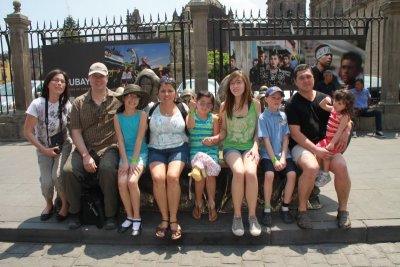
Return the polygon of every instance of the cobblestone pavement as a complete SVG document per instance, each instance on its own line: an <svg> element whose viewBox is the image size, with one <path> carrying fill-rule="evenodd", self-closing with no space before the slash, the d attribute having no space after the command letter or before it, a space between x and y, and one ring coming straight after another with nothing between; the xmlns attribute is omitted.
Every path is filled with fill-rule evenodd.
<svg viewBox="0 0 400 267"><path fill-rule="evenodd" d="M361 244L334 244L291 246L254 246L250 247L218 246L193 246L175 247L171 246L159 247L101 245L20 243L0 243L0 266L86 266L192 266L249 266L253 267L262 266L400 266L400 242L395 243Z"/></svg>

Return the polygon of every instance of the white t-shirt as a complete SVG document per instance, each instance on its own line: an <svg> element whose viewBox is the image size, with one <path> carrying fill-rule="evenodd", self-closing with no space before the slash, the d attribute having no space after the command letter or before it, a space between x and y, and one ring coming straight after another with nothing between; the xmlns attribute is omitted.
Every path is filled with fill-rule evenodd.
<svg viewBox="0 0 400 267"><path fill-rule="evenodd" d="M45 98L41 97L33 100L26 111L25 113L33 116L38 119L34 129L35 131L35 136L40 143L45 146L49 147L46 129L45 118ZM54 135L58 133L60 128L58 114L59 102L55 103L48 102L48 124L49 138ZM67 129L67 123L69 115L71 111L72 104L68 101L65 105L64 110L62 116L62 120L64 136L64 141L69 137Z"/></svg>

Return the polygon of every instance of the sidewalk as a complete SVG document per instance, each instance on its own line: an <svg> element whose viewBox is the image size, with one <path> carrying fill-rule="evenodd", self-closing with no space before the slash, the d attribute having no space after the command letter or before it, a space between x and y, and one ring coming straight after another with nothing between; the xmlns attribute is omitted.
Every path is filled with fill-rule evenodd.
<svg viewBox="0 0 400 267"><path fill-rule="evenodd" d="M244 220L246 233L244 238L235 238L231 232L232 214L220 214L219 220L211 225L205 216L201 221L192 220L190 213L181 212L179 216L185 237L178 243L188 245L233 245L266 245L322 243L368 243L394 241L400 241L400 142L399 133L386 133L386 139L379 139L369 135L364 135L352 140L349 149L345 154L352 181L352 187L348 206L352 222L352 229L341 230L336 227L336 217L337 202L333 182L322 188L320 199L324 207L319 211L309 211L316 229L306 231L299 229L296 224L288 225L283 224L278 217L274 218L275 226L270 229L265 228L259 238L250 237L246 220ZM0 241L21 242L25 241L42 242L71 242L119 244L144 244L148 245L167 244L172 242L154 238L154 230L160 219L157 212L143 212L144 228L141 237L134 239L127 234L123 235L91 226L74 231L68 230L67 222L57 223L54 216L47 222L41 222L39 216L44 206L44 201L40 191L37 159L34 147L25 142L0 144Z"/></svg>

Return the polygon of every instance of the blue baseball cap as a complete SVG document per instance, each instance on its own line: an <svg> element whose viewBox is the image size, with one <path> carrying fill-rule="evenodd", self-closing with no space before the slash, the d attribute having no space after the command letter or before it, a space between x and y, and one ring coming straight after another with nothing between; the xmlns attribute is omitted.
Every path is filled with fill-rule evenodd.
<svg viewBox="0 0 400 267"><path fill-rule="evenodd" d="M268 89L265 94L266 97L270 96L278 92L280 92L282 97L284 97L284 93L280 88L276 86L273 86L269 88Z"/></svg>

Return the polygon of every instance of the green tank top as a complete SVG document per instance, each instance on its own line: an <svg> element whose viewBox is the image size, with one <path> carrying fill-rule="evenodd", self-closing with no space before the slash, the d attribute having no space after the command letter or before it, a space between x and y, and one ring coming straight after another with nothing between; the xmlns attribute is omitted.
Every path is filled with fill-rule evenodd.
<svg viewBox="0 0 400 267"><path fill-rule="evenodd" d="M250 106L249 110L246 116L241 117L233 115L232 119L228 119L226 112L225 110L224 114L226 123L227 130L227 134L223 142L223 149L234 148L240 150L247 150L251 149L254 144L254 135L256 127L257 121L257 113L253 101Z"/></svg>

